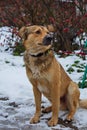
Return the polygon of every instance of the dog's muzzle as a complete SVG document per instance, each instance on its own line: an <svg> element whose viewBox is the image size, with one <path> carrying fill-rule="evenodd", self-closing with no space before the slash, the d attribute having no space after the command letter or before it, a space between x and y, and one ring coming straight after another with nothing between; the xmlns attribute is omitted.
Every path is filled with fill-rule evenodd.
<svg viewBox="0 0 87 130"><path fill-rule="evenodd" d="M43 45L50 45L51 44L53 39L53 35L49 34L48 34L44 37L43 41Z"/></svg>

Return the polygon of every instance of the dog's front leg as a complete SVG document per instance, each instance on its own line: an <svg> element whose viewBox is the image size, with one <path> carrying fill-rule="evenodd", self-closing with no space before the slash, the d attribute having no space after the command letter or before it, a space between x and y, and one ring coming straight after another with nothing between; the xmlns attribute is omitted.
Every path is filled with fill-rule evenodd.
<svg viewBox="0 0 87 130"><path fill-rule="evenodd" d="M41 112L41 94L37 87L35 87L37 86L33 87L34 97L35 99L36 111L33 117L30 122L31 123L35 123L39 122L39 120Z"/></svg>
<svg viewBox="0 0 87 130"><path fill-rule="evenodd" d="M58 89L54 88L52 91L51 95L52 97L52 116L50 120L49 119L48 123L49 126L53 126L57 125L58 121L58 113L60 105L60 89Z"/></svg>

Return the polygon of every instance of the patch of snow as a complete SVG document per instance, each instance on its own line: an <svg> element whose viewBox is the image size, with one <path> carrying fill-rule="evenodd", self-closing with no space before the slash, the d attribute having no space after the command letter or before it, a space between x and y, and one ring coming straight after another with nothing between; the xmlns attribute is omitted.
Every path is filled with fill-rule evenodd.
<svg viewBox="0 0 87 130"><path fill-rule="evenodd" d="M15 34L17 33L13 33L14 27L10 27L4 26L6 27L1 27L0 30L0 51L5 51L7 49L9 52L13 49L8 47L14 47L16 41L17 43L19 41L19 37Z"/></svg>

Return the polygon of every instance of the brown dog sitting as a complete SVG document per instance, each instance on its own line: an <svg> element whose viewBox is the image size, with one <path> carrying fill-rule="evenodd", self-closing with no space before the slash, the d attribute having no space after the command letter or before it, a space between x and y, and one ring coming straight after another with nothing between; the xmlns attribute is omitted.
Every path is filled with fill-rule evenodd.
<svg viewBox="0 0 87 130"><path fill-rule="evenodd" d="M35 99L36 111L33 118L31 119L30 123L36 123L39 121L41 113L41 98L42 94L46 97L48 98L52 105L48 107L43 110L44 112L48 112L52 111L52 116L48 123L49 126L55 126L58 122L58 115L59 109L68 109L69 111L69 113L67 117L67 120L72 120L74 115L76 111L79 106L86 108L87 108L87 100L79 100L80 93L78 87L78 85L71 80L62 67L57 61L55 58L55 57L51 48L51 43L52 39L51 35L49 31L46 27L42 26L33 25L33 26L26 27L22 27L19 32L20 35L23 41L23 43L26 49L24 56L24 59L26 67L26 72L29 79L33 86L33 90Z"/></svg>

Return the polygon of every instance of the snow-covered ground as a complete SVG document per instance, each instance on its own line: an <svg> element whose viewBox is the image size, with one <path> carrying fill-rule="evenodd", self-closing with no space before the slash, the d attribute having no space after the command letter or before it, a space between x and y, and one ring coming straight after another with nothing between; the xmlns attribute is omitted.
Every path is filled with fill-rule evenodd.
<svg viewBox="0 0 87 130"><path fill-rule="evenodd" d="M51 128L47 126L47 122L50 117L51 117L51 113L47 114L42 114L41 118L39 123L34 125L29 124L29 121L32 116L33 116L35 109L34 99L32 90L32 86L30 82L28 81L25 70L23 58L22 56L13 56L12 54L2 51L0 51L0 130L71 130L69 129L78 130L87 130L87 110L85 109L78 109L76 113L72 122L68 124L64 122L65 119L67 115L67 111L60 111L59 114L59 124L56 126ZM69 56L64 58L60 58L60 57L56 55L57 60L61 63L65 70L67 70L71 65L75 63L75 61L79 61L78 64L78 66L82 64L86 65L87 64L87 60L83 60L77 56L75 55ZM71 78L76 82L79 83L77 82L81 81L81 77L83 76L83 72L79 73L78 74L77 69L78 68L74 67L75 71L70 74L68 73ZM81 94L80 98L87 98L87 88L83 89L80 89ZM49 104L49 102L43 96L42 102L42 106L48 106Z"/></svg>
<svg viewBox="0 0 87 130"><path fill-rule="evenodd" d="M32 90L32 86L28 80L26 74L23 59L23 57L15 56L5 52L0 52L0 125L1 129L2 127L10 128L10 127L14 128L15 126L18 128L24 128L24 126L30 127L31 130L35 125L32 125L28 126L30 117L33 115L35 108L33 95ZM78 109L74 117L73 124L74 125L79 128L86 127L87 125L87 110L83 109ZM81 64L87 62L82 60L78 57L74 55L75 56L69 56L65 58L59 58L57 55L56 58L58 59L65 69L66 71L67 67L66 66L71 64L74 63L75 60L80 60ZM52 129L47 126L47 120L50 118L51 114L44 114L41 118L41 122L36 125L38 130L39 129L41 128L49 130ZM69 75L74 81L78 82L81 75L83 75L83 73L77 73L76 71ZM87 90L86 88L84 89L80 89L81 93L81 98L87 98ZM67 114L67 112L61 111L60 110L59 117L64 120ZM56 129L66 129L66 127L60 124L53 128ZM47 106L49 103L44 97L42 103L43 106ZM4 122L4 126L3 127L3 122Z"/></svg>

